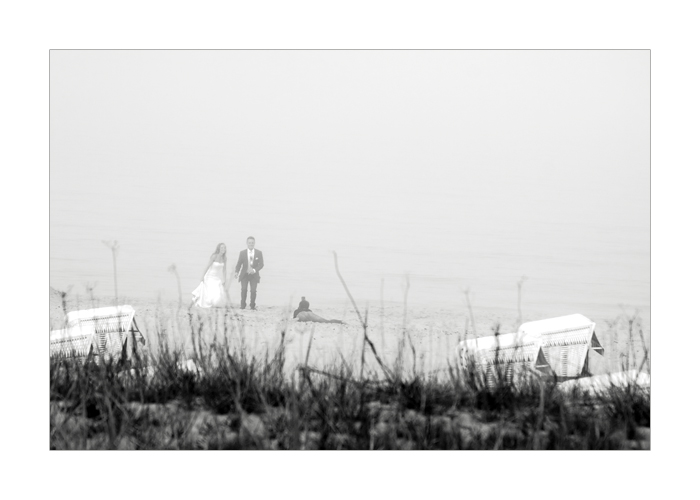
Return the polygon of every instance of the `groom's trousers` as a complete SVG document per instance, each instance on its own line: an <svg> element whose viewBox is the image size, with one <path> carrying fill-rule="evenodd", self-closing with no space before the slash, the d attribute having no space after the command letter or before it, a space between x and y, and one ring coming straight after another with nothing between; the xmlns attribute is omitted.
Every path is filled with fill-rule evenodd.
<svg viewBox="0 0 700 500"><path fill-rule="evenodd" d="M256 304L257 286L259 281L257 276L253 277L250 277L247 275L242 276L240 281L241 285L241 308L246 308L247 293L248 285L250 285L250 304L251 308L254 308Z"/></svg>

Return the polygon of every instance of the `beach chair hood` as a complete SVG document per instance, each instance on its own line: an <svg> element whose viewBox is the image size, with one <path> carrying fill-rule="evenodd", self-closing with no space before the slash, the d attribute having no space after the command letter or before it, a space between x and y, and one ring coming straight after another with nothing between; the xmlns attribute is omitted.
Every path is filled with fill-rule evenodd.
<svg viewBox="0 0 700 500"><path fill-rule="evenodd" d="M133 334L137 340L143 342L143 336L134 322L135 309L129 305L97 308L70 312L66 314L65 328L50 331L50 356L77 357L84 357L90 354L96 354L114 356L120 355L129 335Z"/></svg>
<svg viewBox="0 0 700 500"><path fill-rule="evenodd" d="M517 335L520 342L534 341L539 343L546 359L556 375L563 378L576 377L586 374L589 350L592 350L603 356L604 350L595 334L595 323L581 314L573 314L565 316L530 322L522 324L519 329Z"/></svg>

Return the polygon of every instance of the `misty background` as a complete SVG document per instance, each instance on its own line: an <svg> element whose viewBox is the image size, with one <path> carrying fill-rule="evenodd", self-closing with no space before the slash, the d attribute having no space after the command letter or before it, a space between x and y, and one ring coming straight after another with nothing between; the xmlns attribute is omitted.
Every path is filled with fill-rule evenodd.
<svg viewBox="0 0 700 500"><path fill-rule="evenodd" d="M345 300L345 293L335 274L332 251L338 252L341 271L359 303L379 301L383 284L384 301L402 301L405 275L410 275L409 302L435 306L465 304L463 290L469 289L474 307L517 308L517 282L524 276L522 307L553 315L578 312L591 317L616 315L621 303L648 313L650 305L650 68L648 51L55 51L50 52L50 286L86 295L86 285L95 285L96 296L113 295L112 256L102 240L118 240L118 283L120 297L177 299L177 283L167 267L176 264L186 303L201 277L210 255L220 241L227 244L229 274L248 235L254 235L265 259L257 300L259 306L285 306L305 295L313 306ZM230 288L235 304L240 290L236 282Z"/></svg>

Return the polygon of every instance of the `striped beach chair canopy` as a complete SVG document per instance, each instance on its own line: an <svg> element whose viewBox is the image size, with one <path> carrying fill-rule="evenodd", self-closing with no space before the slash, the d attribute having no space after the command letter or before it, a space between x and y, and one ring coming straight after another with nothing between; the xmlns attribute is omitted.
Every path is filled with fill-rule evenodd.
<svg viewBox="0 0 700 500"><path fill-rule="evenodd" d="M581 314L574 314L565 316L530 322L522 324L517 333L518 341L523 343L532 342L538 343L548 363L556 375L561 378L568 378L577 377L588 374L588 357L591 350L601 355L605 354L604 350L595 334L595 323Z"/></svg>
<svg viewBox="0 0 700 500"><path fill-rule="evenodd" d="M458 351L462 365L467 366L470 362L479 371L485 374L489 385L493 385L499 373L510 380L517 374L541 372L539 373L550 373L549 365L537 341L523 341L514 333L510 333L464 340L458 344Z"/></svg>
<svg viewBox="0 0 700 500"><path fill-rule="evenodd" d="M83 358L91 354L114 356L119 356L130 334L134 335L135 339L143 343L144 339L134 320L135 310L131 305L124 305L67 312L64 328L50 331L50 355L54 356Z"/></svg>

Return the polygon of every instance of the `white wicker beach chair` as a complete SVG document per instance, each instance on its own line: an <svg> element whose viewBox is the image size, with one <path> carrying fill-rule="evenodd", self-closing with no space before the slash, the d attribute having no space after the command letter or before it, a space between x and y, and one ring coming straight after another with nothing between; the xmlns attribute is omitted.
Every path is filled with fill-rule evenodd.
<svg viewBox="0 0 700 500"><path fill-rule="evenodd" d="M69 312L66 316L65 328L50 331L50 356L55 357L86 358L92 355L96 355L102 358L119 358L123 355L130 356L136 346L136 342L144 344L145 340L138 328L134 319L135 311L133 307L129 305L107 307Z"/></svg>
<svg viewBox="0 0 700 500"><path fill-rule="evenodd" d="M602 355L604 351L595 334L595 323L579 313L566 316L525 323L519 328L518 332L465 340L458 344L458 354L463 367L470 361L486 374L490 384L500 366L505 365L505 374L526 370L532 373L555 375L560 379L566 379L589 375L588 370L588 357L591 349Z"/></svg>

